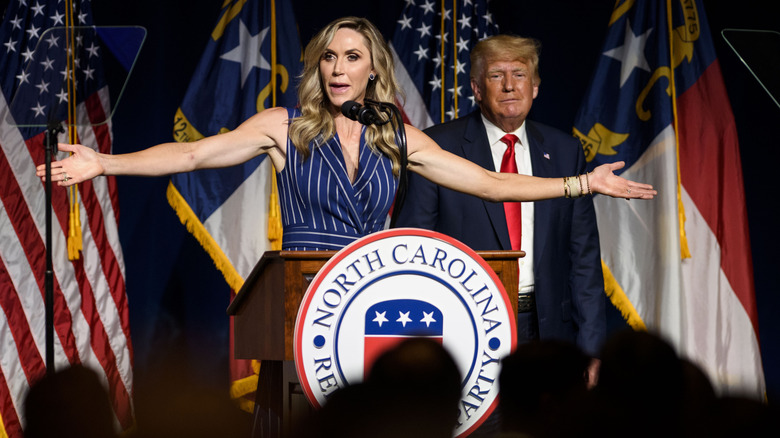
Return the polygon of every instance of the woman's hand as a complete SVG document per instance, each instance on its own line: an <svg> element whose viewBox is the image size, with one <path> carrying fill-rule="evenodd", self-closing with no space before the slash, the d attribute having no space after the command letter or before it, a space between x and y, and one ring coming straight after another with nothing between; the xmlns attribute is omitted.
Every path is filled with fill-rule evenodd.
<svg viewBox="0 0 780 438"><path fill-rule="evenodd" d="M78 144L73 145L59 143L58 147L60 151L72 152L72 155L65 159L60 161L54 161L51 165L51 175L52 181L57 183L57 185L67 187L93 178L96 176L103 174L104 170L100 162L98 154L92 149ZM45 164L42 164L36 167L36 175L46 182Z"/></svg>
<svg viewBox="0 0 780 438"><path fill-rule="evenodd" d="M650 184L638 183L621 177L614 174L614 170L619 170L625 166L625 162L619 161L617 162L604 164L595 168L589 176L589 182L592 192L604 194L612 197L629 199L633 198L646 199L652 199L657 193Z"/></svg>

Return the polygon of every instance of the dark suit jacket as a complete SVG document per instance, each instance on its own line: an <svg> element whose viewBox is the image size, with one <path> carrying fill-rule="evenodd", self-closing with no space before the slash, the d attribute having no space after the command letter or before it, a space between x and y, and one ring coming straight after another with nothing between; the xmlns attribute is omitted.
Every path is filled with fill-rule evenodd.
<svg viewBox="0 0 780 438"><path fill-rule="evenodd" d="M545 339L564 339L575 343L587 353L595 357L606 336L605 297L595 212L591 196L574 200L562 198L535 202L534 212L534 255L535 288L540 338ZM475 250L510 250L511 246L502 203L492 203L438 186L412 172L406 200L397 223L397 227L414 227L435 230L459 240ZM585 172L586 162L580 143L571 136L542 124L526 121L533 173L537 176L550 177L571 176ZM491 170L495 170L484 124L478 111L463 118L425 130L442 148Z"/></svg>

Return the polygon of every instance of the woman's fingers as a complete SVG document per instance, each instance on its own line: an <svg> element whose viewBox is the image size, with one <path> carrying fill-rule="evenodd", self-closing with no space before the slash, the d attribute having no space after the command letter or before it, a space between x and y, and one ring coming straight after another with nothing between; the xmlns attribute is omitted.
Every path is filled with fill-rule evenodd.
<svg viewBox="0 0 780 438"><path fill-rule="evenodd" d="M611 163L606 163L594 169L593 174L595 178L594 191L614 197L630 199L653 199L657 192L652 185L629 180L614 174L614 171L622 169L626 163L622 161L618 161Z"/></svg>

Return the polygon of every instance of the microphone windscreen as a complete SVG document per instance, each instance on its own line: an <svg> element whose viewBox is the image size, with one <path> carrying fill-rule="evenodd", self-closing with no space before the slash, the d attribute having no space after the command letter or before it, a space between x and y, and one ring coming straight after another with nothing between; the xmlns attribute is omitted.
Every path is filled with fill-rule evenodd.
<svg viewBox="0 0 780 438"><path fill-rule="evenodd" d="M346 101L341 107L341 111L343 115L353 120L357 120L357 116L359 111L361 107L360 103L353 101Z"/></svg>

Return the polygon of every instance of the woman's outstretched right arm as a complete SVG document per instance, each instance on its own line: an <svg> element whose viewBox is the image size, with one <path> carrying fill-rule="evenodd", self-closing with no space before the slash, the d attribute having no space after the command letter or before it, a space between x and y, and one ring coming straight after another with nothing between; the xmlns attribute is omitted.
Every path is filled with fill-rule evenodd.
<svg viewBox="0 0 780 438"><path fill-rule="evenodd" d="M285 158L283 145L285 144L288 122L287 110L283 108L273 108L264 111L250 118L233 131L204 138L195 142L183 143L165 143L136 152L117 155L101 154L89 148L79 145L59 144L60 150L72 153L67 159L52 162L52 180L63 187L79 183L99 175L124 175L157 176L191 171L199 169L227 167L239 164L265 153L269 154L275 166L279 169L283 168ZM40 164L37 168L37 176L45 179L45 166Z"/></svg>

